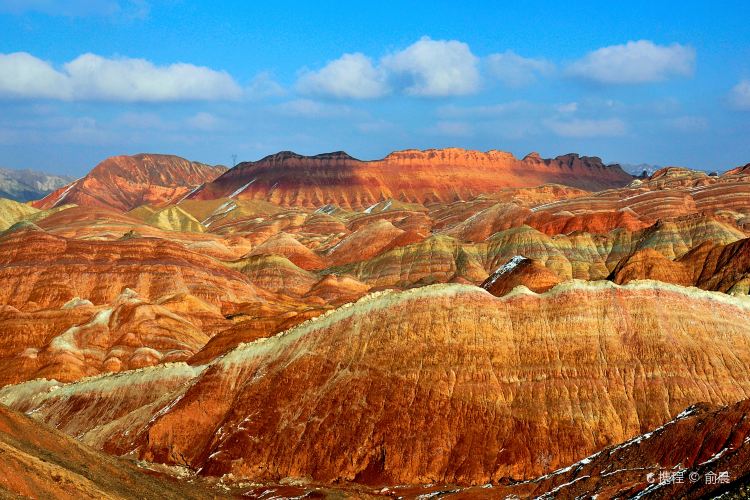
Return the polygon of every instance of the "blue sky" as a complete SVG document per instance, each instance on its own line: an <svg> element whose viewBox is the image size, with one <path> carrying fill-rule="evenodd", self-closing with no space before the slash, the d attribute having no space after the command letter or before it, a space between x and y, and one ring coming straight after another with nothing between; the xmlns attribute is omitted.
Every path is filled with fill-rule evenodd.
<svg viewBox="0 0 750 500"><path fill-rule="evenodd" d="M81 175L106 156L144 152L170 153L209 163L231 163L232 154L245 161L288 148L305 155L341 149L366 160L381 157L394 149L456 146L482 150L503 149L520 156L536 150L546 157L571 152L600 156L607 162L647 163L724 170L750 161L750 2L608 2L577 2L574 7L539 1L515 2L213 2L126 0L0 0L0 166L38 169Z"/></svg>

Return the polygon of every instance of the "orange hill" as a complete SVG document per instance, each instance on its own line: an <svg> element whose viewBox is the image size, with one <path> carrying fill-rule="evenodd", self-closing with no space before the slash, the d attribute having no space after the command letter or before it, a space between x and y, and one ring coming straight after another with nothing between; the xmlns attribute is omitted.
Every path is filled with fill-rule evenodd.
<svg viewBox="0 0 750 500"><path fill-rule="evenodd" d="M484 152L450 148L435 150L406 150L392 153L382 160L360 161L343 152L304 156L289 152L280 152L257 161L241 163L188 197L198 199L214 199L223 197L266 200L282 206L315 207L332 204L345 208L363 209L388 199L417 203L446 202L470 198L481 193L489 193L510 187L527 187L553 183L593 190L624 186L634 179L617 166L605 166L599 158L570 154L551 159L543 159L537 154L531 154L520 160L509 153L495 150Z"/></svg>

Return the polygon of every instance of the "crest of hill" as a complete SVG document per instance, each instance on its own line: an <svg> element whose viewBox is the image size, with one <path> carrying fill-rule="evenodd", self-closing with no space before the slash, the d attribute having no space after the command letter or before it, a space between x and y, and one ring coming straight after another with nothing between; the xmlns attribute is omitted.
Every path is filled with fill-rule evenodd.
<svg viewBox="0 0 750 500"><path fill-rule="evenodd" d="M145 204L160 206L177 201L201 185L211 181L227 169L222 166L212 166L187 160L176 156L156 154L139 154L132 156L116 156L108 158L101 162L84 177L56 190L33 204L38 208L52 208L65 203L73 203L84 206L112 208L124 212Z"/></svg>
<svg viewBox="0 0 750 500"><path fill-rule="evenodd" d="M453 148L397 151L379 160L361 161L341 151L306 157L286 150L254 162L243 162L189 195L189 199L209 200L223 197L269 201L278 205L312 208L333 205L346 209L361 210L390 199L406 203L425 204L469 199L483 193L492 193L505 188L529 187L553 183L590 190L597 190L627 185L634 178L616 165L605 165L600 158L569 154L543 160L537 153L518 160L510 153L494 150L484 152Z"/></svg>

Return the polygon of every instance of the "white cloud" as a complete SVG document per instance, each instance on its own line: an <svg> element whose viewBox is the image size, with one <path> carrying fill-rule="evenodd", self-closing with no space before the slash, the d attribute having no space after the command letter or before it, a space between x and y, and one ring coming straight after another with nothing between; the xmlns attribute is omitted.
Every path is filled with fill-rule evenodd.
<svg viewBox="0 0 750 500"><path fill-rule="evenodd" d="M547 120L544 123L549 129L557 135L564 137L585 138L623 136L626 132L626 124L621 120L616 118L599 120L595 119Z"/></svg>
<svg viewBox="0 0 750 500"><path fill-rule="evenodd" d="M510 49L502 53L492 54L486 58L486 65L490 74L509 87L521 87L532 83L536 80L538 76L549 74L554 70L554 65L545 59L537 58L525 58L517 54Z"/></svg>
<svg viewBox="0 0 750 500"><path fill-rule="evenodd" d="M303 71L297 83L297 89L304 93L330 96L339 98L366 99L381 97L395 90L411 95L424 96L439 96L462 95L473 93L480 87L479 60L471 51L467 44L454 40L433 40L425 36L405 49L383 56L377 64L369 57L361 53L347 53L316 71Z"/></svg>
<svg viewBox="0 0 750 500"><path fill-rule="evenodd" d="M750 80L742 80L732 88L730 95L731 104L738 109L745 110L750 110Z"/></svg>
<svg viewBox="0 0 750 500"><path fill-rule="evenodd" d="M471 51L467 44L456 40L433 40L428 37L424 37L403 50L384 57L381 62L382 67L388 72L390 77L400 84L406 94L424 96L443 96L471 94L478 90L480 81L478 65L479 60Z"/></svg>
<svg viewBox="0 0 750 500"><path fill-rule="evenodd" d="M63 65L62 70L57 70L51 64L26 53L0 54L0 97L21 98L44 98L66 100L94 100L136 102L148 102L202 100L217 100L238 98L243 92L230 75L225 72L185 63L177 63L166 66L157 66L145 59L117 58L106 58L93 54L84 54Z"/></svg>
<svg viewBox="0 0 750 500"><path fill-rule="evenodd" d="M672 77L692 75L695 67L695 51L691 47L675 43L668 45L659 45L647 40L630 41L622 45L615 45L601 48L591 52L581 59L570 64L567 69L567 74L583 79L605 84L636 84L662 81Z"/></svg>
<svg viewBox="0 0 750 500"><path fill-rule="evenodd" d="M303 73L297 83L297 88L304 93L335 96L341 98L366 99L380 97L388 92L388 87L385 80L385 75L381 68L376 68L370 58L360 53L345 54L338 59L331 61L319 71L308 71Z"/></svg>
<svg viewBox="0 0 750 500"><path fill-rule="evenodd" d="M70 94L70 83L68 77L54 70L50 64L24 52L6 54L0 54L0 97L32 97L58 99L67 98Z"/></svg>
<svg viewBox="0 0 750 500"><path fill-rule="evenodd" d="M270 97L276 97L284 95L287 93L286 89L274 79L272 74L268 72L261 72L255 76L246 89L246 95L251 99L262 99Z"/></svg>
<svg viewBox="0 0 750 500"><path fill-rule="evenodd" d="M232 99L240 96L241 90L234 80L227 73L185 63L176 63L166 66L156 66L145 59L109 59L93 54L84 54L63 66L72 83L74 96L78 98L123 101L160 101Z"/></svg>

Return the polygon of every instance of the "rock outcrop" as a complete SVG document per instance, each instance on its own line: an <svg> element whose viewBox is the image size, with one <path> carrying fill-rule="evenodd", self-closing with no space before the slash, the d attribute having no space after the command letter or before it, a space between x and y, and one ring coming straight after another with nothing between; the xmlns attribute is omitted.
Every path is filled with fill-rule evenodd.
<svg viewBox="0 0 750 500"><path fill-rule="evenodd" d="M221 496L220 492L196 483L179 482L165 473L154 470L144 470L135 463L128 460L111 456L91 448L63 433L45 426L27 416L0 405L0 470L2 474L0 481L0 493L3 497L100 499L105 498L133 498L195 499Z"/></svg>
<svg viewBox="0 0 750 500"><path fill-rule="evenodd" d="M296 327L279 336L240 346L191 376L187 368L168 365L81 381L52 391L43 389L44 382L30 382L0 390L1 400L90 443L119 454L137 450L143 459L190 466L205 475L272 480L305 476L322 481L342 480L373 484L452 483L479 484L505 479L530 480L667 423L689 406L701 401L727 405L743 399L750 388L750 305L747 300L654 282L641 282L622 287L607 283L569 282L540 295L520 289L499 299L476 287L441 285L399 293L378 293ZM145 392L142 380L160 389ZM115 417L102 409L120 407ZM169 370L182 373L176 380Z"/></svg>
<svg viewBox="0 0 750 500"><path fill-rule="evenodd" d="M132 156L117 156L106 159L100 163L84 177L56 190L33 204L38 208L53 208L64 203L85 206L111 208L125 212L144 204L160 205L177 201L204 183L210 182L227 169L223 167L215 167L186 160L177 156L150 154L141 154Z"/></svg>
<svg viewBox="0 0 750 500"><path fill-rule="evenodd" d="M496 296L501 296L511 291L516 287L522 285L534 292L540 293L545 292L561 282L560 278L538 261L520 256L514 256L511 260L493 272L480 286Z"/></svg>
<svg viewBox="0 0 750 500"><path fill-rule="evenodd" d="M671 260L653 249L647 249L636 252L623 259L613 271L610 277L614 282L622 284L635 280L656 279L665 282L688 286L692 285L708 290L715 290L738 295L748 295L750 288L750 239L743 239L738 241L724 245L708 241L698 245L676 260Z"/></svg>
<svg viewBox="0 0 750 500"><path fill-rule="evenodd" d="M0 303L29 311L46 308L58 308L75 297L86 299L97 305L108 304L114 301L126 287L133 289L145 300L152 301L170 294L187 293L220 307L235 303L260 301L254 287L241 273L231 270L212 259L186 249L177 243L151 238L139 238L116 241L87 241L62 238L40 230L27 229L0 236Z"/></svg>
<svg viewBox="0 0 750 500"><path fill-rule="evenodd" d="M223 197L272 201L276 205L318 208L328 204L348 209L376 209L379 203L392 199L408 203L449 202L512 187L528 187L554 183L594 190L627 185L633 178L616 166L605 166L599 158L571 154L549 159L529 155L521 161L509 153L494 150L486 152L450 148L438 150L406 150L392 153L382 160L360 161L340 151L308 157L289 152L281 152L254 162L241 163L212 182L192 193L189 198L208 200Z"/></svg>

